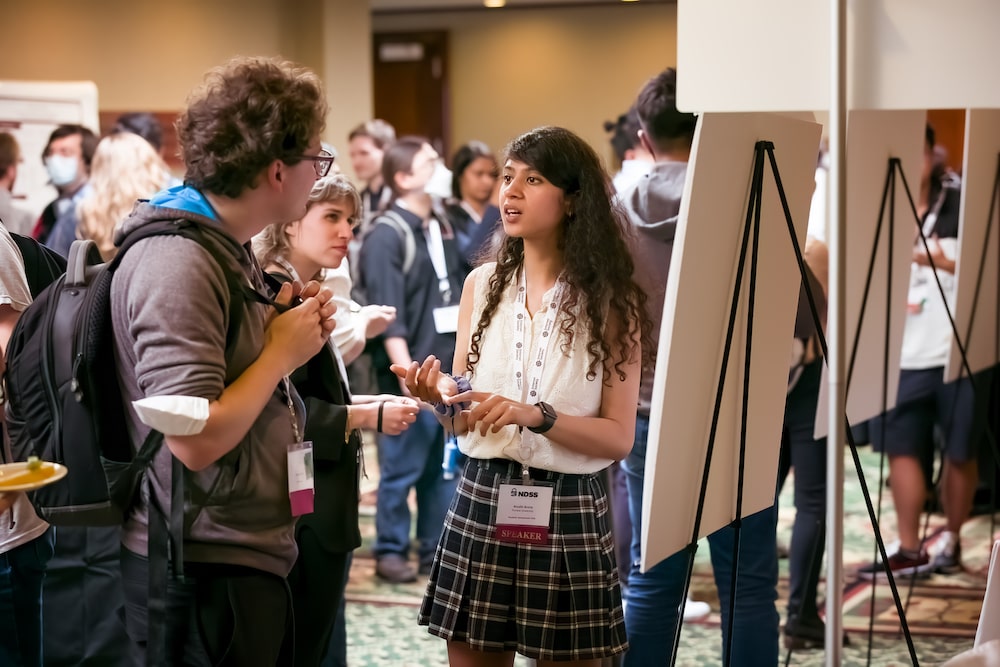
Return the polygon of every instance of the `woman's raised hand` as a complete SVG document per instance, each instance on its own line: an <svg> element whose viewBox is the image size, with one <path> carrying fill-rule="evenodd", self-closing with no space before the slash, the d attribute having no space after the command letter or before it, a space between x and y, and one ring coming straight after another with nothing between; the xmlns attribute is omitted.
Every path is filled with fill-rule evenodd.
<svg viewBox="0 0 1000 667"><path fill-rule="evenodd" d="M449 375L440 371L441 363L435 356L431 355L426 358L422 364L414 361L405 367L397 364L390 365L390 370L402 380L408 392L414 397L429 403L451 402L445 399L458 394L457 382Z"/></svg>

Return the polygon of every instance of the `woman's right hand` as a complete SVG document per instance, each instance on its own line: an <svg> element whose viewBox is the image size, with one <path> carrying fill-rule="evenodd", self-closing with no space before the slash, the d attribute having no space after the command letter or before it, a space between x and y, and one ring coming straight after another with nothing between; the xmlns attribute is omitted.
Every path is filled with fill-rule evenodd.
<svg viewBox="0 0 1000 667"><path fill-rule="evenodd" d="M414 361L407 367L396 364L390 365L390 370L400 378L407 391L414 397L429 403L441 403L445 397L455 396L458 392L457 382L449 375L440 371L441 363L435 356L429 355L421 365Z"/></svg>
<svg viewBox="0 0 1000 667"><path fill-rule="evenodd" d="M409 428L410 424L415 423L420 407L415 400L404 397L395 397L396 400L382 401L368 405L377 412L380 404L382 409L381 432L390 435L398 435ZM373 426L377 426L377 422Z"/></svg>

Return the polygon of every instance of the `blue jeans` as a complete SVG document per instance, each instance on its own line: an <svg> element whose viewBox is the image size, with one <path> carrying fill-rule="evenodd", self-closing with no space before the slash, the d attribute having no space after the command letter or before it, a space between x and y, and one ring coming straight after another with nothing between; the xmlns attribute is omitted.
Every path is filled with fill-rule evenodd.
<svg viewBox="0 0 1000 667"><path fill-rule="evenodd" d="M624 667L671 664L674 633L680 620L679 611L683 605L689 555L687 551L677 553L641 574L639 570L643 481L649 424L649 418L639 415L636 422L636 435L632 451L623 464L628 488L630 514L633 526L631 550L633 560L625 618L630 647L623 660ZM732 649L734 665L774 667L778 661L778 615L776 607L777 563L776 537L777 507L772 507L744 518L742 523ZM734 528L726 527L711 534L708 538L714 575L719 594L722 616L723 663L726 662L728 620L732 587Z"/></svg>
<svg viewBox="0 0 1000 667"><path fill-rule="evenodd" d="M49 528L37 538L0 555L0 666L41 666L43 662L42 655L42 607L41 595L46 566L53 554L53 529ZM9 520L5 513L0 520Z"/></svg>
<svg viewBox="0 0 1000 667"><path fill-rule="evenodd" d="M376 538L373 549L376 558L390 554L397 554L406 558L409 552L411 516L408 500L411 487L416 489L417 509L416 535L419 543L418 552L420 563L430 563L433 558L449 506L457 485L457 480L445 480L442 475L442 463L444 452L444 429L429 410L420 410L414 423L398 436L380 435L378 441L379 482L376 505Z"/></svg>

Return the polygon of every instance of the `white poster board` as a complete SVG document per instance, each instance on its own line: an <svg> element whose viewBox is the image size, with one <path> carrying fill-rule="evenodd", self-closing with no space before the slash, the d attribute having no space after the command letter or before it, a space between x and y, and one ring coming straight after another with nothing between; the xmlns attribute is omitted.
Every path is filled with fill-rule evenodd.
<svg viewBox="0 0 1000 667"><path fill-rule="evenodd" d="M914 201L919 193L926 123L926 111L851 111L848 117L847 133L846 220L844 293L845 305L845 384L848 380L846 406L849 422L855 424L880 414L883 406L883 376L887 381L886 408L896 406L902 340L916 227L915 217L903 183L897 173L894 199L890 194L882 208L890 157L899 158ZM824 366L816 420L816 437L824 437L828 430L828 369ZM880 211L883 221L862 320L865 285L875 245ZM889 293L889 224L894 220L895 230L891 252L892 264L891 289ZM852 368L852 351L856 346L856 351ZM888 375L882 374L884 361ZM885 345L888 328L888 351Z"/></svg>
<svg viewBox="0 0 1000 667"><path fill-rule="evenodd" d="M775 0L678 0L677 56L679 109L694 111L760 111L825 110L830 108L831 11L829 1ZM953 0L944 6L937 0L847 0L847 109L1000 108L1000 69L986 64L1000 62L1000 42L995 35L1000 22L1000 3L995 0Z"/></svg>
<svg viewBox="0 0 1000 667"><path fill-rule="evenodd" d="M1000 158L1000 109L968 109L966 115L962 197L960 207L960 229L957 261L954 318L972 373L994 366L999 362L997 346L998 340L998 267L1000 259L1000 203L994 190ZM959 346L954 341L944 377L950 382L964 375Z"/></svg>
<svg viewBox="0 0 1000 667"><path fill-rule="evenodd" d="M988 573L986 590L974 645L977 647L994 640L1000 640L1000 541L996 541L993 546Z"/></svg>
<svg viewBox="0 0 1000 667"><path fill-rule="evenodd" d="M97 86L91 82L48 82L0 81L0 130L12 133L20 146L23 160L18 169L18 174L13 193L17 206L37 216L48 203L56 197L56 191L50 184L41 156L51 132L60 124L80 124L99 134Z"/></svg>
<svg viewBox="0 0 1000 667"><path fill-rule="evenodd" d="M748 203L756 141L771 141L799 241L803 244L821 133L821 125L772 114L703 114L699 120L688 170L667 285L652 400L643 503L642 567L643 571L686 546L691 541L702 479ZM742 514L746 516L773 505L791 344L800 277L771 169L765 165L763 185L753 344L750 362L750 398ZM737 491L750 259L749 251L741 295L700 532L704 536L734 521Z"/></svg>

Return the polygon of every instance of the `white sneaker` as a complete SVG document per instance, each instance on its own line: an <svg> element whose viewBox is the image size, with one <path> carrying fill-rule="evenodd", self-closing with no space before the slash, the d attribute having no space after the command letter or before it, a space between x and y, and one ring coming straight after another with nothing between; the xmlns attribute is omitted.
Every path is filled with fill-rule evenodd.
<svg viewBox="0 0 1000 667"><path fill-rule="evenodd" d="M711 612L711 608L709 604L701 601L695 601L688 597L685 602L683 612L683 622L700 620L708 616Z"/></svg>

